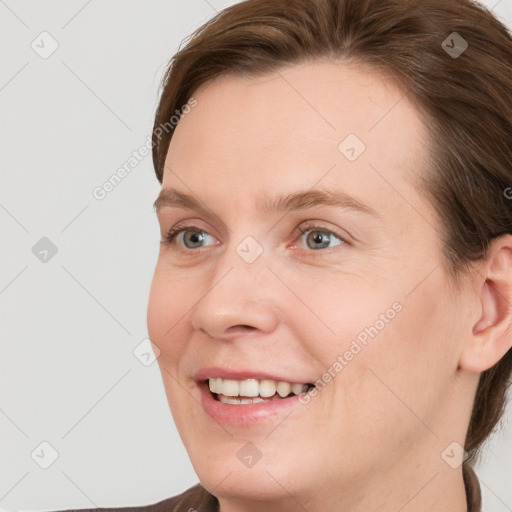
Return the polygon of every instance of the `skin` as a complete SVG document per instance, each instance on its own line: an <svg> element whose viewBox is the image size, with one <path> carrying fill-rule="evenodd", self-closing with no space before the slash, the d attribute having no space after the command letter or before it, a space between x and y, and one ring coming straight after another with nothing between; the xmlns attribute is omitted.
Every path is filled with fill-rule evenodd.
<svg viewBox="0 0 512 512"><path fill-rule="evenodd" d="M167 155L163 184L193 195L210 210L210 216L188 209L163 207L158 213L162 239L180 220L207 232L200 250L186 247L180 235L174 246L162 245L153 278L148 307L148 328L151 339L161 352L158 360L171 412L194 467L203 485L219 498L221 512L252 511L341 510L345 512L392 511L466 511L461 466L453 469L440 456L451 442L464 443L479 373L496 363L510 347L510 321L512 244L507 236L495 243L488 259L480 263L456 291L445 270L439 237L439 222L430 203L414 185L414 177L429 163L425 129L417 109L390 80L356 64L317 61L284 68L273 74L254 78L222 76L193 92L198 104L178 124ZM352 341L398 301L402 308L307 405L297 404L291 412L254 425L221 425L205 413L193 374L205 365L249 369L296 377L297 381L314 382L349 348ZM264 215L256 205L258 199L313 188L339 188L375 209L377 216L334 206L318 206L302 211ZM350 132L363 141L367 149L352 163L337 148ZM263 253L250 265L240 257L235 248L249 235L263 247ZM331 244L320 250L312 237L295 231L307 221L315 221ZM263 456L251 469L242 464L236 454L247 441L255 444Z"/></svg>

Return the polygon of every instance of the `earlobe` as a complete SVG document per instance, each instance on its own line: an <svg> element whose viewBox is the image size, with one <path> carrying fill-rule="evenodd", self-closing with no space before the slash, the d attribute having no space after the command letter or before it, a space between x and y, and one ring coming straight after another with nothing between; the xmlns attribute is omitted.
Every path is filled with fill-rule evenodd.
<svg viewBox="0 0 512 512"><path fill-rule="evenodd" d="M502 358L512 346L512 235L506 235L492 242L490 253L484 263L479 267L477 276L481 284L478 294L478 300L481 313L479 317L472 327L472 332L463 349L459 363L460 368L470 371L480 373L490 368Z"/></svg>

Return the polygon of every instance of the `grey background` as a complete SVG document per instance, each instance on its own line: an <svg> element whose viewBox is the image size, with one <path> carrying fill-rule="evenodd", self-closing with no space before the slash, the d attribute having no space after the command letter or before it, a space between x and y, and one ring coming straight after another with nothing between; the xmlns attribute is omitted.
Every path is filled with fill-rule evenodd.
<svg viewBox="0 0 512 512"><path fill-rule="evenodd" d="M154 174L149 154L101 201L92 194L148 140L157 99L157 87L165 66L183 38L232 1L208 0L101 0L78 1L0 0L0 100L2 108L0 214L2 237L0 288L1 319L0 510L8 511L143 505L177 494L198 481L172 421L157 364L140 354L145 352L147 299L158 252L159 232L152 205L160 188ZM504 429L492 438L477 472L482 484L485 512L512 511L512 434L509 405ZM512 27L512 0L484 2ZM47 469L40 467L51 463L53 450L59 455ZM58 43L55 53L47 54Z"/></svg>

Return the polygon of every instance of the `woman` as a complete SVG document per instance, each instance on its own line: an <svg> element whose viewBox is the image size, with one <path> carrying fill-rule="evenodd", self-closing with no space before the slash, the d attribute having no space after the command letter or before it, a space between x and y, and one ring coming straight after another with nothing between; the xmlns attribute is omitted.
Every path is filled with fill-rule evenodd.
<svg viewBox="0 0 512 512"><path fill-rule="evenodd" d="M473 470L481 445L500 420L512 367L512 39L506 28L482 7L467 0L247 0L224 10L203 26L173 58L165 76L153 134L153 158L161 192L155 203L163 239L148 302L148 333L160 352L158 360L171 411L200 483L178 496L134 510L235 511L481 511L480 486Z"/></svg>

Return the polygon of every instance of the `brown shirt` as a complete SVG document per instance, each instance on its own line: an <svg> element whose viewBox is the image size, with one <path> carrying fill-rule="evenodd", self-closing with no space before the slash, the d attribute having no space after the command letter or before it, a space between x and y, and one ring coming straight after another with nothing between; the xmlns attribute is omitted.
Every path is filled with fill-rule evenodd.
<svg viewBox="0 0 512 512"><path fill-rule="evenodd" d="M86 510L92 510L106 512L219 512L219 504L217 498L211 494L200 484L197 484L180 494L150 505L133 507L111 508L89 509L80 509L81 512L86 512ZM481 512L481 496L480 485L477 477L473 470L470 466L463 465L463 476L465 485L468 508L468 512ZM58 512L78 512L73 510Z"/></svg>

